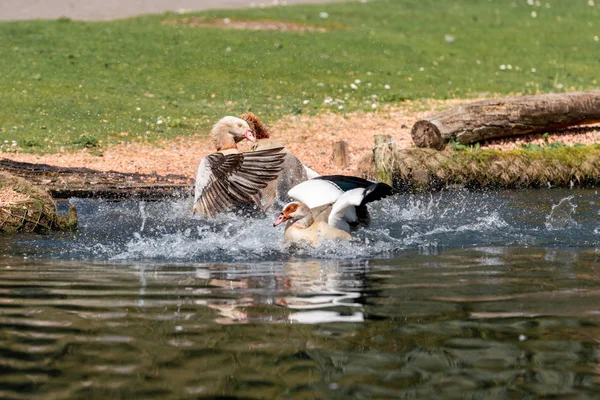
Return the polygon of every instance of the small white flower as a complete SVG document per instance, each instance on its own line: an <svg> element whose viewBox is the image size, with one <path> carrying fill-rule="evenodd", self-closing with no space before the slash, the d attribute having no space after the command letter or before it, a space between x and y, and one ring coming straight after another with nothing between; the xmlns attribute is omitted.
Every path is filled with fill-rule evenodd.
<svg viewBox="0 0 600 400"><path fill-rule="evenodd" d="M527 340L527 336L523 334L520 334L518 338L520 340L518 341L523 341Z"/></svg>
<svg viewBox="0 0 600 400"><path fill-rule="evenodd" d="M502 64L503 65L500 65L499 69L501 70L505 70L506 69L506 65Z"/></svg>
<svg viewBox="0 0 600 400"><path fill-rule="evenodd" d="M377 108L377 104L376 103L372 103L371 107L372 109L376 109Z"/></svg>
<svg viewBox="0 0 600 400"><path fill-rule="evenodd" d="M367 73L368 76L371 76L373 73L369 71Z"/></svg>
<svg viewBox="0 0 600 400"><path fill-rule="evenodd" d="M531 72L534 73L537 71L536 68L531 68Z"/></svg>
<svg viewBox="0 0 600 400"><path fill-rule="evenodd" d="M535 5L534 4L534 0L527 0L527 4L531 6Z"/></svg>
<svg viewBox="0 0 600 400"><path fill-rule="evenodd" d="M513 65L509 64L505 67L509 70L512 70L512 66Z"/></svg>
<svg viewBox="0 0 600 400"><path fill-rule="evenodd" d="M323 87L324 85L324 83L320 82L321 83L317 83L318 88L319 87Z"/></svg>
<svg viewBox="0 0 600 400"><path fill-rule="evenodd" d="M302 104L303 103L305 105L309 103L311 101L309 100L303 100Z"/></svg>
<svg viewBox="0 0 600 400"><path fill-rule="evenodd" d="M340 110L341 110L345 107L343 105L339 105L338 108Z"/></svg>
<svg viewBox="0 0 600 400"><path fill-rule="evenodd" d="M388 90L391 89L391 86L387 84L385 86L384 84L384 89Z"/></svg>
<svg viewBox="0 0 600 400"><path fill-rule="evenodd" d="M163 122L162 118L163 117L159 116L156 122L157 125L161 125Z"/></svg>
<svg viewBox="0 0 600 400"><path fill-rule="evenodd" d="M331 104L333 101L331 97L327 97L326 99L325 97L324 104Z"/></svg>
<svg viewBox="0 0 600 400"><path fill-rule="evenodd" d="M371 94L371 98L375 99L378 98L377 94L373 94L372 96Z"/></svg>
<svg viewBox="0 0 600 400"><path fill-rule="evenodd" d="M141 108L140 107L136 107L136 111L141 111Z"/></svg>
<svg viewBox="0 0 600 400"><path fill-rule="evenodd" d="M424 67L420 67L419 70L420 72L421 70L421 72L425 70Z"/></svg>
<svg viewBox="0 0 600 400"><path fill-rule="evenodd" d="M320 15L319 13L320 18L325 19L327 19L329 16L327 12L320 12Z"/></svg>
<svg viewBox="0 0 600 400"><path fill-rule="evenodd" d="M361 80L359 79L357 79L353 82L358 85L359 84L361 83Z"/></svg>
<svg viewBox="0 0 600 400"><path fill-rule="evenodd" d="M223 21L224 24L228 24L232 22L231 21L230 18L224 18Z"/></svg>
<svg viewBox="0 0 600 400"><path fill-rule="evenodd" d="M593 37L594 41L599 41L600 39L600 37L596 35L596 36Z"/></svg>
<svg viewBox="0 0 600 400"><path fill-rule="evenodd" d="M565 86L561 83L558 83L554 86L558 89L561 89Z"/></svg>
<svg viewBox="0 0 600 400"><path fill-rule="evenodd" d="M358 89L358 86L356 84L352 83L351 82L350 87L353 89Z"/></svg>
<svg viewBox="0 0 600 400"><path fill-rule="evenodd" d="M593 7L595 6L595 4L594 0L590 0L587 2L588 6Z"/></svg>
<svg viewBox="0 0 600 400"><path fill-rule="evenodd" d="M232 48L231 50L231 47L228 47L224 50L227 52L231 52Z"/></svg>
<svg viewBox="0 0 600 400"><path fill-rule="evenodd" d="M538 17L537 16L537 12L536 11L532 11L531 13L531 17L534 18Z"/></svg>
<svg viewBox="0 0 600 400"><path fill-rule="evenodd" d="M455 37L452 35L448 34L447 33L444 37L445 42L450 43L454 42L455 41Z"/></svg>

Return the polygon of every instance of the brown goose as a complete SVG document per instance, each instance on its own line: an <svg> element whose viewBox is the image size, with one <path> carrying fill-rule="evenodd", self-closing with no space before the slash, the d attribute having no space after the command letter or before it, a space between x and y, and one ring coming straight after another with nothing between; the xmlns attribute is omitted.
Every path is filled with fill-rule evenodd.
<svg viewBox="0 0 600 400"><path fill-rule="evenodd" d="M299 161L297 157L286 149L284 149L285 157L283 164L283 169L276 180L270 183L265 189L261 191L262 201L266 204L270 205L275 198L285 201L291 201L287 193L291 188L308 179L319 175L305 166ZM252 113L248 112L239 116L247 122L255 135L257 140L252 146L252 151L257 151L274 148L279 148L283 146L271 137L266 126Z"/></svg>
<svg viewBox="0 0 600 400"><path fill-rule="evenodd" d="M336 241L353 239L349 232L359 227L370 223L370 218L367 207L368 203L379 200L393 194L393 190L388 184L372 182L358 177L335 175L316 178L306 181L296 186L288 193L295 201L287 204L274 222L274 226L287 222L285 229L284 238L286 242L315 245L326 239Z"/></svg>
<svg viewBox="0 0 600 400"><path fill-rule="evenodd" d="M287 204L273 224L275 226L287 221L284 233L284 240L289 243L317 245L324 240L339 241L351 240L352 236L347 232L329 224L328 219L332 210L331 204L317 208L311 209L305 204L299 201L295 201Z"/></svg>
<svg viewBox="0 0 600 400"><path fill-rule="evenodd" d="M240 152L237 148L237 143L245 139L255 142L255 137L247 122L237 117L227 116L216 123L211 132L217 152L203 158L199 165L196 179L194 205L193 210L203 216L208 217L215 217L218 213L244 206L255 205L264 210L260 193L270 182L276 179L282 170L285 154L282 147L249 152Z"/></svg>

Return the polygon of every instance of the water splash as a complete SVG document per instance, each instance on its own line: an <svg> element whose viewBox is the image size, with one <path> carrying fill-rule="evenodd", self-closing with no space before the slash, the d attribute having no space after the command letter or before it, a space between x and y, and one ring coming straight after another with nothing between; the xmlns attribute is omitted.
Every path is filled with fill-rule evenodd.
<svg viewBox="0 0 600 400"><path fill-rule="evenodd" d="M294 249L283 244L283 229L272 227L273 214L255 217L232 213L223 214L212 220L204 220L191 214L191 199L143 203L128 201L115 203L83 199L74 200L79 210L80 226L78 232L45 236L17 237L15 243L6 243L5 248L13 254L42 257L134 262L139 261L198 262L281 261L296 257L326 259L361 259L394 257L406 251L417 251L423 254L436 254L443 249L461 247L483 246L491 248L497 246L586 246L599 244L598 207L594 199L598 196L588 191L570 191L548 190L541 193L509 191L501 192L476 192L460 191L421 195L399 195L369 205L373 224L356 232L354 241L345 243L325 243L315 248ZM554 199L555 205L548 215L546 204Z"/></svg>
<svg viewBox="0 0 600 400"><path fill-rule="evenodd" d="M574 196L570 196L560 200L558 204L553 205L550 214L547 216L545 224L546 228L551 231L564 229L570 227L577 225L577 222L572 217L578 205L573 203Z"/></svg>

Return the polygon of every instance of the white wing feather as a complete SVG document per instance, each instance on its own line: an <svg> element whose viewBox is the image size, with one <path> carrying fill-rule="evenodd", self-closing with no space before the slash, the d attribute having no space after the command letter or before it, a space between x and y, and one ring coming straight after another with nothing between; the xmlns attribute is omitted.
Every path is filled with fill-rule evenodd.
<svg viewBox="0 0 600 400"><path fill-rule="evenodd" d="M307 180L295 186L288 191L288 196L307 205L311 209L327 204L334 203L344 192L335 184L329 181L317 179L319 180Z"/></svg>
<svg viewBox="0 0 600 400"><path fill-rule="evenodd" d="M207 185L209 184L212 177L212 173L210 163L207 158L208 157L203 157L198 167L195 185L195 189L194 206L196 205L204 190Z"/></svg>
<svg viewBox="0 0 600 400"><path fill-rule="evenodd" d="M328 220L328 224L337 228L349 232L350 230L349 222L355 222L357 218L355 207L360 205L364 198L366 189L362 188L356 188L343 193L333 205Z"/></svg>
<svg viewBox="0 0 600 400"><path fill-rule="evenodd" d="M307 175L308 179L312 179L320 176L320 174L303 164L302 165L304 168Z"/></svg>

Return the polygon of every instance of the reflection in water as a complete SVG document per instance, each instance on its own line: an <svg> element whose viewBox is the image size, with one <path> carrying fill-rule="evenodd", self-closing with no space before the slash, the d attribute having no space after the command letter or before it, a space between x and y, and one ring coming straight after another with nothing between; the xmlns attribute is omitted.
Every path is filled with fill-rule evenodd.
<svg viewBox="0 0 600 400"><path fill-rule="evenodd" d="M599 253L594 249L505 248L492 246L465 250L446 250L435 256L409 251L399 258L374 260L314 260L291 259L283 262L183 264L92 264L79 261L32 261L14 257L0 258L0 332L1 398L190 398L222 396L261 398L288 397L332 397L515 398L572 395L578 398L597 397L600 392L600 296Z"/></svg>
<svg viewBox="0 0 600 400"><path fill-rule="evenodd" d="M158 203L107 203L77 199L82 223L79 232L43 236L27 235L0 238L0 398L38 399L83 398L370 398L599 398L600 394L600 300L599 205L595 191L464 192L401 196L380 202L372 209L373 227L359 231L357 242L294 252L281 244L281 232L272 228L269 219L252 219L229 215L210 222L190 219L186 201Z"/></svg>
<svg viewBox="0 0 600 400"><path fill-rule="evenodd" d="M208 285L226 290L246 290L259 287L263 289L257 295L241 297L226 303L219 301L206 303L208 307L218 311L220 316L215 321L222 324L257 322L264 322L259 315L254 315L246 311L251 307L258 308L262 305L275 305L287 310L287 318L277 321L282 322L290 321L299 323L350 322L362 322L363 318L360 290L363 286L368 262L345 262L333 261L290 261L282 263L282 270L273 270L273 276L256 275L255 268L237 265L234 271L217 266L208 267L211 276L207 280ZM270 318L265 322L276 322ZM265 292L265 288L271 289Z"/></svg>

